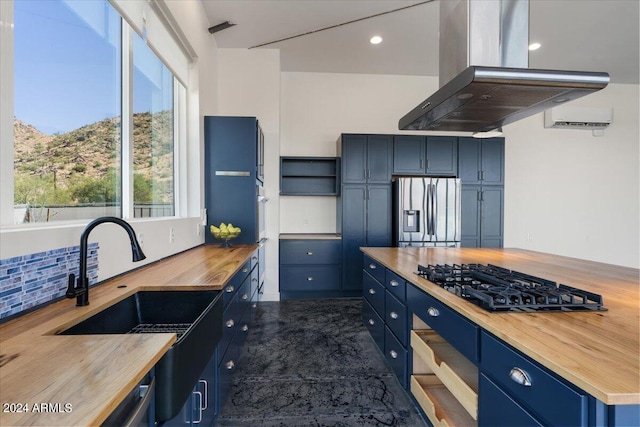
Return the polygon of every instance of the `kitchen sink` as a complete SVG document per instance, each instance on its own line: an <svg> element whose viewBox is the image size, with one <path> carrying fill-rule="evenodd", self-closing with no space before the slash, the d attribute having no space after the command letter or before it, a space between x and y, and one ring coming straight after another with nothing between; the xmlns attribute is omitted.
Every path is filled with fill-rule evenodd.
<svg viewBox="0 0 640 427"><path fill-rule="evenodd" d="M59 335L150 333L172 332L178 334L178 339L156 365L155 369L156 387L156 421L164 421L172 418L179 413L213 354L222 334L222 299L219 291L140 291L60 333Z"/></svg>

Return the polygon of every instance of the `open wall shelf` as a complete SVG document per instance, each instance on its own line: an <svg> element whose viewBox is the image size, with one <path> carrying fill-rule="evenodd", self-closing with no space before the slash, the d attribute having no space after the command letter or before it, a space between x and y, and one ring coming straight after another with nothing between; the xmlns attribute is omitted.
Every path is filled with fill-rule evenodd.
<svg viewBox="0 0 640 427"><path fill-rule="evenodd" d="M332 157L280 157L280 195L296 195L300 196L317 195L329 195L333 196L339 194L339 163L338 158Z"/></svg>

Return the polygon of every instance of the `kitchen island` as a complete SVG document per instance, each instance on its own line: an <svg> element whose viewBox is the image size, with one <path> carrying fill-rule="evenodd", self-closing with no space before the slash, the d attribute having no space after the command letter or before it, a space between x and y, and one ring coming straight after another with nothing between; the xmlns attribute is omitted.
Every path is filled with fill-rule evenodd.
<svg viewBox="0 0 640 427"><path fill-rule="evenodd" d="M65 299L23 316L0 326L0 396L3 409L0 413L0 425L28 425L67 426L98 425L104 422L125 397L162 357L176 340L176 333L129 335L88 335L66 336L55 335L139 291L202 290L222 290L255 255L256 245L245 245L224 249L210 245L203 245L114 278L90 289L90 305L81 307L75 307L75 300Z"/></svg>
<svg viewBox="0 0 640 427"><path fill-rule="evenodd" d="M578 403L583 417L590 424L610 425L630 419L636 422L640 420L640 370L640 298L638 270L565 257L515 249L400 248L361 248L365 255L364 271L378 263L385 267L388 274L394 274L406 283L407 329L429 329L429 315L414 300L424 294L429 301L434 300L467 324L477 329L477 338L470 338L472 351L461 350L464 356L472 358L470 366L483 375L489 367L488 352L494 342L532 363L543 372L549 372L563 384L567 384L588 395ZM602 295L607 311L519 313L500 313L487 311L415 274L418 264L461 264L475 263L490 264L525 273ZM489 411L488 407L482 407L483 384L481 379L478 414ZM417 367L414 348L413 368ZM408 370L412 369L409 355ZM544 423L551 423L541 415ZM375 296L381 293L373 288ZM369 288L365 285L365 298ZM417 340L412 335L411 343Z"/></svg>

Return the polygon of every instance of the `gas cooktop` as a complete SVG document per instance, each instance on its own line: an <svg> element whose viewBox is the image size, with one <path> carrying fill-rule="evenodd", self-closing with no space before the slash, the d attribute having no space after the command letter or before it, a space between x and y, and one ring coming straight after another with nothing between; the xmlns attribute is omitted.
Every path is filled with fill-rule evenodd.
<svg viewBox="0 0 640 427"><path fill-rule="evenodd" d="M523 273L517 272L493 265L472 264L452 265L419 265L416 274L457 295L489 311L498 312L563 312L586 311L606 311L601 295L596 294Z"/></svg>

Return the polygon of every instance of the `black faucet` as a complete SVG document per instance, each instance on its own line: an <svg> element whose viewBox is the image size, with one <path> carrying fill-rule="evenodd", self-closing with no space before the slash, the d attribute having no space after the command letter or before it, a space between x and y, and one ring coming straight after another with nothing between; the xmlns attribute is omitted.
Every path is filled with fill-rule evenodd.
<svg viewBox="0 0 640 427"><path fill-rule="evenodd" d="M69 274L68 288L66 294L66 298L77 298L76 306L85 306L89 304L89 281L87 275L87 268L88 236L93 229L100 224L108 222L117 224L124 228L128 234L130 239L133 257L133 262L138 262L146 258L135 235L134 231L130 224L123 220L116 217L109 216L98 218L90 222L83 231L80 238L80 247L79 276L75 284L75 274Z"/></svg>

